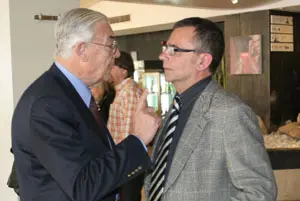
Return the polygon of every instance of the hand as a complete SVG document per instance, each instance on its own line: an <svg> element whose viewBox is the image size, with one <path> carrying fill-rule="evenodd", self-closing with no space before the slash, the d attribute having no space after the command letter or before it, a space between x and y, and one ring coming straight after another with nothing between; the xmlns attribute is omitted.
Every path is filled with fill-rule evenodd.
<svg viewBox="0 0 300 201"><path fill-rule="evenodd" d="M148 107L147 102L147 97L148 93L147 89L145 89L138 103L134 114L132 118L131 130L131 134L136 136L141 140L147 145L151 142L155 135L161 123L161 117L156 114L154 108L150 107Z"/></svg>

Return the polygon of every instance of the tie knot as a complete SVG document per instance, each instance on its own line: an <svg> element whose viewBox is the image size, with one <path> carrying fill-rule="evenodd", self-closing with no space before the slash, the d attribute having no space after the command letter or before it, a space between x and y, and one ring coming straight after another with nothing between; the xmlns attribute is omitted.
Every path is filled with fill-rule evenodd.
<svg viewBox="0 0 300 201"><path fill-rule="evenodd" d="M173 104L175 108L179 111L179 110L182 105L180 98L177 94L174 98L174 100Z"/></svg>
<svg viewBox="0 0 300 201"><path fill-rule="evenodd" d="M94 112L95 111L99 111L98 105L97 104L93 97L91 97L89 108L90 110Z"/></svg>

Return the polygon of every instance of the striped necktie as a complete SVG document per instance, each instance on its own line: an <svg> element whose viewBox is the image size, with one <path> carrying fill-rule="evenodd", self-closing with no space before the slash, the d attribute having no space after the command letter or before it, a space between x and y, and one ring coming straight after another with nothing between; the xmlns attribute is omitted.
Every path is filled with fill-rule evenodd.
<svg viewBox="0 0 300 201"><path fill-rule="evenodd" d="M154 170L152 173L150 191L149 196L150 194L149 200L152 201L160 201L164 190L165 176L168 155L170 146L173 139L173 135L176 128L177 123L179 115L180 108L181 106L179 96L175 96L174 101L169 119L167 130L163 142L160 147L158 152L158 156L155 161Z"/></svg>

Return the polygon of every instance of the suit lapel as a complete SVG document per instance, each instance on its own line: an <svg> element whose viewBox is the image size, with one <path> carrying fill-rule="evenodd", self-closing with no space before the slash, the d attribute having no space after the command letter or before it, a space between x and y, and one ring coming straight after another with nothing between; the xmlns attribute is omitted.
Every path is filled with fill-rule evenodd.
<svg viewBox="0 0 300 201"><path fill-rule="evenodd" d="M75 106L80 115L85 122L88 126L88 128L92 130L93 132L99 134L96 136L100 137L110 148L110 145L106 136L108 136L111 138L109 132L105 126L104 127L105 129L100 131L100 129L95 120L92 114L89 110L84 102L79 95L76 90L70 82L56 66L54 63L51 68L50 67L49 72L53 74L56 80L62 88L69 99ZM113 143L112 139L110 139L111 143Z"/></svg>
<svg viewBox="0 0 300 201"><path fill-rule="evenodd" d="M208 116L207 112L210 106L210 103L212 99L212 94L218 89L218 85L212 80L204 90L196 101L189 118L186 124L182 134L176 147L169 173L166 180L165 189L166 192L170 187L176 180L182 171L189 158L193 151L199 143L200 140L203 134L204 129L208 121Z"/></svg>

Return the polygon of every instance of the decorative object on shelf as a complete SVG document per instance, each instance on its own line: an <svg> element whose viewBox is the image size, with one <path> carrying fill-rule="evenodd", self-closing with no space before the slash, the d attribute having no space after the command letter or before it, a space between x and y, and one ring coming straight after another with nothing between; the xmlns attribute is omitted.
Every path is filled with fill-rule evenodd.
<svg viewBox="0 0 300 201"><path fill-rule="evenodd" d="M278 131L279 132L274 132L268 135L264 135L264 141L266 149L279 150L284 150L295 149L300 150L300 140L296 138L294 138L288 135L284 134L283 134Z"/></svg>
<svg viewBox="0 0 300 201"><path fill-rule="evenodd" d="M271 33L270 42L271 52L293 52L294 50L294 41L293 28L294 30L293 23L293 17L291 16L271 15L270 16L270 27Z"/></svg>
<svg viewBox="0 0 300 201"><path fill-rule="evenodd" d="M232 37L230 40L230 72L232 75L251 74L261 74L262 72L262 35L257 34L255 35L244 36Z"/></svg>
<svg viewBox="0 0 300 201"><path fill-rule="evenodd" d="M298 119L297 117L297 122L289 122L285 125L281 126L278 130L279 132L290 136L299 140L300 140L300 122L299 124ZM299 115L298 116L299 118Z"/></svg>

